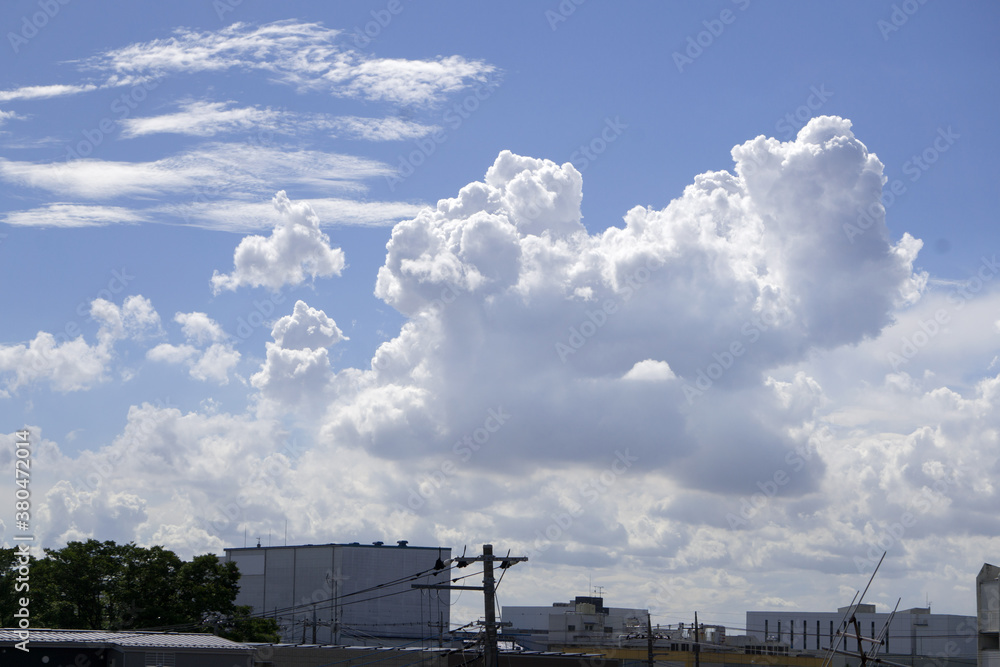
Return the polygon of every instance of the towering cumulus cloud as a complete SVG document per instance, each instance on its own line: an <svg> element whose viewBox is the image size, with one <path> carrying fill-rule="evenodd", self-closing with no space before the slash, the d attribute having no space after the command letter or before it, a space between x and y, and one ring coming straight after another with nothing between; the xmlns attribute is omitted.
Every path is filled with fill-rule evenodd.
<svg viewBox="0 0 1000 667"><path fill-rule="evenodd" d="M911 270L920 242L907 235L892 245L882 215L860 236L851 238L843 229L862 209L877 208L883 180L882 165L851 132L849 120L824 116L813 120L790 143L759 137L733 149L736 170L702 174L662 211L633 207L619 226L591 236L581 224L582 177L571 165L501 153L484 178L394 228L375 293L410 319L399 336L378 348L370 374L343 387L327 416L326 433L340 442L362 442L374 455L397 458L435 456L459 450L464 437L483 427L491 409L507 415L467 464L497 470L547 460L611 461L617 443L627 442L648 468L662 468L696 486L725 485L714 458L724 453L745 482L759 468L764 475L794 442L776 415L784 402L767 379L769 369L803 360L809 351L857 343L891 323L893 308L918 298L925 279ZM796 483L809 487L808 474ZM743 444L733 453L733 438Z"/></svg>

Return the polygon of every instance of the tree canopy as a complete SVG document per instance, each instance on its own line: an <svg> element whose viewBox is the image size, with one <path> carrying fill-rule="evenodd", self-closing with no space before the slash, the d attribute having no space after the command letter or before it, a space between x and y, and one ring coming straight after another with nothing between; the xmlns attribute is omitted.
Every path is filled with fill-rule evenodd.
<svg viewBox="0 0 1000 667"><path fill-rule="evenodd" d="M33 626L50 628L119 630L140 629L175 629L189 631L214 631L240 641L273 641L278 636L275 620L251 618L249 607L238 607L234 604L239 588L239 572L235 563L223 563L213 553L197 556L185 562L173 552L160 546L147 547L90 539L85 542L73 541L61 549L45 549L45 558L31 559L30 591L15 592L17 565L14 549L0 549L0 622L5 627L15 627L16 602L21 597L30 597Z"/></svg>

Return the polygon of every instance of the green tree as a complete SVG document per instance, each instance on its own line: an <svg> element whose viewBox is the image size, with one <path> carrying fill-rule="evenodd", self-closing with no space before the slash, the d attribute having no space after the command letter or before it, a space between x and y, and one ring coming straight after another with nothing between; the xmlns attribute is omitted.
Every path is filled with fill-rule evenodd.
<svg viewBox="0 0 1000 667"><path fill-rule="evenodd" d="M192 558L191 562L183 563L176 578L179 602L200 617L211 612L227 614L234 612L234 601L238 593L240 576L237 564L230 562L224 563L211 553Z"/></svg>
<svg viewBox="0 0 1000 667"><path fill-rule="evenodd" d="M114 554L116 575L109 583L107 591L107 624L110 629L128 629L167 626L182 624L191 620L191 612L185 608L183 602L178 596L177 581L184 562L175 554L159 546L146 549L131 543L117 547Z"/></svg>
<svg viewBox="0 0 1000 667"><path fill-rule="evenodd" d="M19 598L31 596L31 591L17 591L18 562L15 548L0 548L0 627L12 628L18 626L14 614L20 609Z"/></svg>
<svg viewBox="0 0 1000 667"><path fill-rule="evenodd" d="M252 606L237 606L229 617L221 620L217 625L218 635L231 640L241 642L265 642L276 643L280 642L279 626L276 620L272 618L251 617Z"/></svg>
<svg viewBox="0 0 1000 667"><path fill-rule="evenodd" d="M243 635L255 637L259 626L248 614L238 615L234 602L239 589L239 572L235 563L223 563L213 554L198 555L189 562L182 561L175 553L160 546L146 548L130 543L122 545L90 539L85 542L73 541L61 549L45 549L46 556L33 562L31 575L32 605L35 625L56 628L99 629L145 629L187 626L209 631L203 620L212 613L218 618L237 618L233 626ZM4 592L12 589L7 580L11 577L13 556L3 549L0 553L0 577L4 579ZM0 610L8 626L7 607L14 602L0 596ZM270 628L262 625L260 631L266 635Z"/></svg>
<svg viewBox="0 0 1000 667"><path fill-rule="evenodd" d="M114 579L118 576L116 554L118 547L113 541L100 542L92 539L85 542L70 542L62 550L45 549L46 556L35 561L32 567L31 578L33 609L36 624L42 627L90 629L105 629L109 628L108 593Z"/></svg>

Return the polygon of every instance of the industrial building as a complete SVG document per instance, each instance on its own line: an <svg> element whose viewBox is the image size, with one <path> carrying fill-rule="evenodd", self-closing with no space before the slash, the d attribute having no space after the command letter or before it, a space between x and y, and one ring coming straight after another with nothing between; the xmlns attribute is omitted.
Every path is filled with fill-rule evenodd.
<svg viewBox="0 0 1000 667"><path fill-rule="evenodd" d="M977 587L977 595L978 667L1000 667L1000 567L985 562L976 579Z"/></svg>
<svg viewBox="0 0 1000 667"><path fill-rule="evenodd" d="M449 592L412 588L413 584L447 584L447 570L438 567L450 558L450 547L413 547L403 540L392 546L377 542L367 546L360 543L231 548L225 550L225 561L237 563L241 574L237 605L250 605L255 613L277 619L283 642L361 645L403 643L424 639L427 646L434 645L448 631L450 620Z"/></svg>
<svg viewBox="0 0 1000 667"><path fill-rule="evenodd" d="M896 662L919 665L932 659L935 667L962 665L973 666L976 660L976 617L968 616L930 613L930 608L914 608L899 611L893 616L878 656ZM747 634L760 640L786 645L793 651L823 652L837 641L836 635L852 610L859 623L862 635L869 637L878 637L889 618L889 613L877 612L874 604L859 604L851 608L845 607L833 612L752 611L746 613ZM852 651L856 650L856 640L845 639L840 648Z"/></svg>
<svg viewBox="0 0 1000 667"><path fill-rule="evenodd" d="M554 645L570 646L577 645L593 646L617 642L618 637L645 630L649 611L642 609L614 608L605 607L603 597L578 596L571 602L557 602L550 606L504 606L501 613L503 622L510 625L504 631L504 636L531 650L547 650Z"/></svg>

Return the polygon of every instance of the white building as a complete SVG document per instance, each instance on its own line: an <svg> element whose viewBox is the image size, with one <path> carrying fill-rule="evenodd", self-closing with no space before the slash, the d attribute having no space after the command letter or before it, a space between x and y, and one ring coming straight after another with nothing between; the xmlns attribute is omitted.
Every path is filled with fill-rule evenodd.
<svg viewBox="0 0 1000 667"><path fill-rule="evenodd" d="M504 629L504 634L529 650L547 650L549 646L586 645L610 645L618 642L621 636L645 631L649 610L624 608L608 608L601 597L578 597L572 602L558 602L550 606L503 606L502 611L502 621L512 624Z"/></svg>
<svg viewBox="0 0 1000 667"><path fill-rule="evenodd" d="M278 619L283 642L364 644L371 638L406 641L427 637L427 645L433 645L442 633L447 633L450 621L450 592L411 588L413 584L448 584L448 570L435 570L437 563L450 559L450 547L410 547L405 540L386 547L381 541L367 546L359 543L266 547L227 548L224 560L236 563L241 574L237 605L251 605L253 612Z"/></svg>
<svg viewBox="0 0 1000 667"><path fill-rule="evenodd" d="M1000 667L1000 567L985 563L977 577L978 652L978 667Z"/></svg>
<svg viewBox="0 0 1000 667"><path fill-rule="evenodd" d="M923 657L936 658L938 667L946 663L972 665L976 658L975 617L943 614L931 614L929 608L915 608L898 611L894 616L879 652L880 656L894 656L915 659ZM845 606L836 612L752 611L746 613L747 634L762 640L771 640L786 644L793 650L801 651L824 652L836 639L836 634L848 610ZM877 638L891 614L875 612L875 604L856 605L855 614L863 637ZM857 651L857 640L845 638L841 646L842 650ZM921 663L903 659L898 661L908 664ZM855 635L853 626L846 631Z"/></svg>

